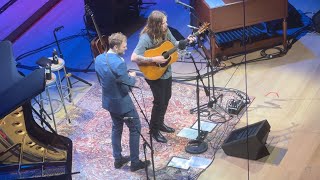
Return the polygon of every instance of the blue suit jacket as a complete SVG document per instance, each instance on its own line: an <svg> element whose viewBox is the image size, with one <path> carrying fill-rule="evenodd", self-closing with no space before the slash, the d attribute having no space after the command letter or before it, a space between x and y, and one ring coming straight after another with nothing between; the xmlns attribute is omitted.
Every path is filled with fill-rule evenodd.
<svg viewBox="0 0 320 180"><path fill-rule="evenodd" d="M96 57L95 64L95 69L100 79L102 87L102 107L107 110L113 113L119 114L123 114L128 112L135 108L133 103L129 95L129 86L125 85L118 82L123 82L130 85L135 85L135 79L129 76L127 71L127 67L125 63L120 56L114 53L103 53ZM111 72L110 68L112 69L113 73ZM107 63L108 60L108 65Z"/></svg>

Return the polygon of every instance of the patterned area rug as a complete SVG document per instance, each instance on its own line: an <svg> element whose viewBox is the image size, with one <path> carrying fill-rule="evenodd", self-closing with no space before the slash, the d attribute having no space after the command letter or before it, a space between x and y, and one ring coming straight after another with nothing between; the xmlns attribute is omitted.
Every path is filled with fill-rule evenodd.
<svg viewBox="0 0 320 180"><path fill-rule="evenodd" d="M171 158L175 156L187 159L191 158L192 156L213 159L215 153L220 147L223 141L238 122L243 113L245 108L237 115L231 116L220 108L226 109L228 103L233 99L240 99L233 91L218 88L215 92L217 98L219 96L217 103L213 105L213 109L209 110L205 109L201 111L201 118L218 124L208 135L205 140L208 144L208 150L201 154L190 154L185 151L186 146L190 140L176 135L184 128L190 128L197 120L197 113L190 114L190 109L196 108L196 87L192 84L183 84L174 82L172 96L165 118L165 122L170 126L176 129L176 132L172 134L163 133L168 140L166 144L154 142L154 162L156 179L188 179L196 177L203 169L197 168L190 168L186 170L170 167L166 167ZM72 123L70 126L62 120L58 125L59 133L72 139L74 144L73 167L74 172L80 171L80 175L74 175L74 179L147 179L144 169L136 172L130 172L130 163L117 171L113 166L113 161L111 143L111 119L108 112L101 107L101 87L97 82L92 88L77 104L77 107L70 112ZM134 94L149 119L153 97L148 85L143 79L138 79L137 85L142 89L133 89ZM129 155L129 133L128 129L125 125L122 140L123 148L123 155ZM142 135L149 140L148 129L148 125L140 113L140 117L142 128ZM200 104L206 104L208 100L200 86ZM141 139L140 153L140 157L143 161L144 156ZM149 172L149 177L153 177L151 165L148 170ZM147 148L147 157L150 161L150 150Z"/></svg>

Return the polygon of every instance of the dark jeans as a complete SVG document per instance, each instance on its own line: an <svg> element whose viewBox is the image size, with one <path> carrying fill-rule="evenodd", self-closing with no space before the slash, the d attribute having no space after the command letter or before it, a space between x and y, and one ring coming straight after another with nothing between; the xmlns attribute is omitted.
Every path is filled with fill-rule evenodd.
<svg viewBox="0 0 320 180"><path fill-rule="evenodd" d="M172 77L168 78L170 79L147 80L146 78L146 81L149 85L153 94L154 99L153 101L153 105L150 123L150 127L151 131L155 133L159 131L159 127L161 127L164 122L164 117L167 109L168 103L171 97L172 83Z"/></svg>
<svg viewBox="0 0 320 180"><path fill-rule="evenodd" d="M122 156L121 154L122 150L121 144L121 140L123 128L123 124L125 123L129 129L130 134L129 139L130 154L130 158L131 162L136 163L140 162L139 161L139 144L140 136L139 132L141 132L141 125L139 117L135 109L127 113L119 115L119 114L112 113L110 112L113 124L112 125L112 140L113 156L115 160L120 160ZM122 119L125 117L133 117L133 119L125 120Z"/></svg>

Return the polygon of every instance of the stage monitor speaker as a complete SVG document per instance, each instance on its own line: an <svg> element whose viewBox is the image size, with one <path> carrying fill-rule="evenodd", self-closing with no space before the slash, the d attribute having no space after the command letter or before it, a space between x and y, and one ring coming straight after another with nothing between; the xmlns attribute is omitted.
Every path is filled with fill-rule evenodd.
<svg viewBox="0 0 320 180"><path fill-rule="evenodd" d="M318 12L313 15L312 19L314 26L316 32L320 33L320 9Z"/></svg>
<svg viewBox="0 0 320 180"><path fill-rule="evenodd" d="M239 129L237 129L231 132L229 136L227 137L222 145L223 150L227 155L242 158L248 159L255 160L259 159L265 156L269 155L269 153L265 145L266 143L267 138L270 131L270 126L267 120L264 120L259 122L252 124L247 127L243 127ZM248 152L247 149L247 131L248 133Z"/></svg>

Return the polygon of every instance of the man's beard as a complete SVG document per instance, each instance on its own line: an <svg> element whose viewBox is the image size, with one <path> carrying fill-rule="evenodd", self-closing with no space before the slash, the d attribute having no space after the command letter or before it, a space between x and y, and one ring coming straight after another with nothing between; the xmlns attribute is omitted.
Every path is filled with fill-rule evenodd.
<svg viewBox="0 0 320 180"><path fill-rule="evenodd" d="M126 52L118 52L118 55L123 56L125 53Z"/></svg>

